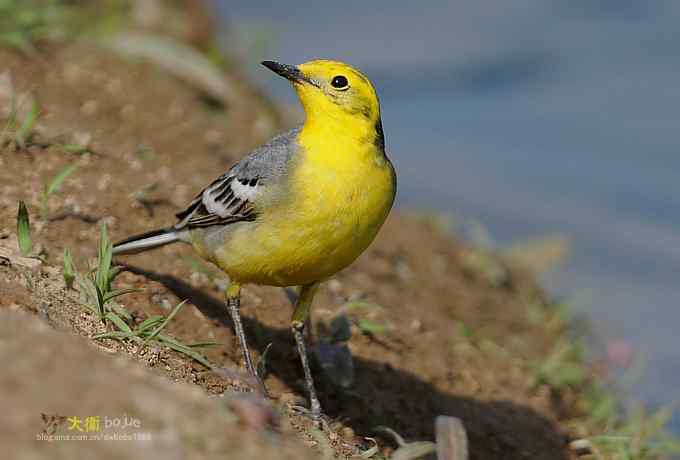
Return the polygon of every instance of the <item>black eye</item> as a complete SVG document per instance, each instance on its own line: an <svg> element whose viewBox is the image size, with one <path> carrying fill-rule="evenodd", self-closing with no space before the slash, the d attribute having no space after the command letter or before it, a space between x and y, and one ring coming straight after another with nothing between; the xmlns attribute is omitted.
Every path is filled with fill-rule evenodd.
<svg viewBox="0 0 680 460"><path fill-rule="evenodd" d="M337 75L339 76L336 76L332 79L331 84L334 88L339 89L343 89L347 87L348 87L348 81L346 77L341 75Z"/></svg>

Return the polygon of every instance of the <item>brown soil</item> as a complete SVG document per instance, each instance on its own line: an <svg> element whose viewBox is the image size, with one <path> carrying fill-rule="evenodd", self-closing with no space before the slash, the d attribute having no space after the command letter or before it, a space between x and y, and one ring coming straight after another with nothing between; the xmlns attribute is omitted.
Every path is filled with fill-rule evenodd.
<svg viewBox="0 0 680 460"><path fill-rule="evenodd" d="M64 248L70 248L81 272L95 258L100 224L106 222L113 240L175 222L173 216L205 185L254 146L272 134L260 107L246 104L251 94L245 81L239 90L245 100L239 107L211 108L196 90L148 63L127 61L103 51L81 45L49 50L37 61L0 49L0 72L9 71L18 91L34 93L42 109L34 145L22 150L10 144L0 147L0 236L13 235L18 200L24 200L31 210L33 238L44 247L48 262L32 273L15 263L0 267L0 357L4 371L0 375L0 391L9 401L10 429L0 429L2 445L30 449L38 455L69 457L76 447L68 443L38 443L34 436L44 428L39 413L134 415L160 439L142 454L146 457L209 458L228 451L226 458L316 458L323 443L304 419L288 414L284 404L305 396L301 370L288 327L292 307L281 289L247 286L242 303L245 327L256 358L271 343L267 386L284 414L278 428L248 420L248 415L213 403L216 394L233 399L235 391L245 391L244 384L216 375L180 354L156 348L136 356L135 346L83 340L70 335L90 337L104 328L82 307L80 293L66 290L60 273ZM354 358L355 383L344 391L316 370L322 404L332 422L324 434L337 456L347 457L371 446L364 436L375 436L375 426L389 426L408 440L434 440L434 417L444 414L461 418L470 439L471 459L568 459L566 422L575 415L572 393L535 385L534 365L542 360L564 332L561 325L533 324L528 319L529 305L541 305L549 316L549 307L530 276L495 259L475 264L469 262L479 254L421 219L411 218L394 212L374 244L361 259L322 288L315 304L314 321L317 336L347 300L360 298L384 306L382 310L352 313L389 326L386 330L369 336L354 328L349 345ZM189 302L168 326L167 333L187 343L212 340L222 344L204 351L213 363L235 370L241 363L240 352L217 285L189 264L190 247L173 245L142 255L126 257L129 270L117 277L115 287L140 287L144 291L119 298L136 319L164 313L184 298ZM49 221L40 220L38 213L43 185L67 164L81 165L49 201ZM85 443L94 455L121 458L139 457L138 443ZM79 156L64 152L63 143L73 143L75 139L91 138L91 154ZM152 185L144 207L133 194ZM395 446L390 438L379 439L384 455ZM1 310L33 311L35 317ZM67 334L44 328L44 320ZM192 384L171 385L170 380Z"/></svg>

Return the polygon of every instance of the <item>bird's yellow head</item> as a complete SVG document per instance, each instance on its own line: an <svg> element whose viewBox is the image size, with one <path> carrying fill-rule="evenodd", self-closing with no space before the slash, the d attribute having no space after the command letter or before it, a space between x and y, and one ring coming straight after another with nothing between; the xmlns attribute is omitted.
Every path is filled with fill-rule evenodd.
<svg viewBox="0 0 680 460"><path fill-rule="evenodd" d="M263 65L292 82L295 89L305 110L308 120L322 116L328 119L335 119L341 122L365 123L372 127L380 122L380 109L377 94L370 81L360 71L342 62L326 60L313 60L297 66L281 64L271 61L263 61Z"/></svg>

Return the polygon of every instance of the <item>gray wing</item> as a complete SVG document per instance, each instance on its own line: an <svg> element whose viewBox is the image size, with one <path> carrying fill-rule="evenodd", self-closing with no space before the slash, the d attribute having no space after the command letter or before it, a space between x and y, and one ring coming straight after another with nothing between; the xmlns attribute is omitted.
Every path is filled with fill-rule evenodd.
<svg viewBox="0 0 680 460"><path fill-rule="evenodd" d="M256 219L257 213L253 203L266 187L279 179L285 174L289 159L297 150L298 127L275 137L268 143L256 149L201 191L185 210L175 215L180 221L175 225L176 229L203 227L221 224L228 224L241 221L252 221Z"/></svg>

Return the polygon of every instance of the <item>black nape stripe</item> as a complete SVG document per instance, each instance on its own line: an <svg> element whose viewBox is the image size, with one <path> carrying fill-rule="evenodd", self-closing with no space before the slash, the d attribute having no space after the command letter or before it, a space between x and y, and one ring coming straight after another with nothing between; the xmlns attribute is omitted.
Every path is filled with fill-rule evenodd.
<svg viewBox="0 0 680 460"><path fill-rule="evenodd" d="M379 117L375 125L375 134L374 145L382 151L384 152L385 148L385 142L383 128L382 123Z"/></svg>

